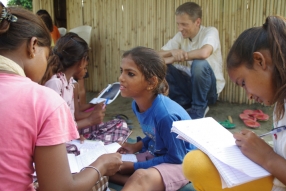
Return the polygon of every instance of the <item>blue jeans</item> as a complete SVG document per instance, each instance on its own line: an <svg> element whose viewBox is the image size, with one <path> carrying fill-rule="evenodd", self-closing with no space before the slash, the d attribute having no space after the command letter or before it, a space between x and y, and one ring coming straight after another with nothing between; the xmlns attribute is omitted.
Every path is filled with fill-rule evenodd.
<svg viewBox="0 0 286 191"><path fill-rule="evenodd" d="M169 85L169 97L178 103L185 108L201 109L205 109L209 104L213 104L217 101L216 79L212 69L207 60L194 60L191 67L191 77L183 71L179 70L171 64L166 65L168 66L167 72L166 79Z"/></svg>

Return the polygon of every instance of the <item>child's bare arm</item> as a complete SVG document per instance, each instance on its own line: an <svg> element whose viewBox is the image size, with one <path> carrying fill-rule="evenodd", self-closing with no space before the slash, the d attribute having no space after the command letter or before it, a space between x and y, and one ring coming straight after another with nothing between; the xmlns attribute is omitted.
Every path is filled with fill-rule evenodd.
<svg viewBox="0 0 286 191"><path fill-rule="evenodd" d="M74 175L71 175L67 157L65 144L58 144L60 145L48 146L37 146L35 149L35 156L34 158L37 176L39 183L40 189L41 191L54 190L70 191L81 190L88 190L92 188L99 179L99 175L96 170L92 169L85 170L81 172ZM100 171L101 175L111 175L117 172L119 168L122 163L121 156L118 152L113 154L103 155L90 165L96 168Z"/></svg>

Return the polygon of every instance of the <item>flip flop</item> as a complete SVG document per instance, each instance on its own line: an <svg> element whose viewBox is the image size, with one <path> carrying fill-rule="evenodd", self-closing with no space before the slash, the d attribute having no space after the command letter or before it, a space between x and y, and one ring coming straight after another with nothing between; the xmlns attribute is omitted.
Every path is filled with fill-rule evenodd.
<svg viewBox="0 0 286 191"><path fill-rule="evenodd" d="M232 123L228 120L223 121L219 122L221 125L227 129L231 129L235 128L236 125Z"/></svg>
<svg viewBox="0 0 286 191"><path fill-rule="evenodd" d="M254 110L247 109L243 111L243 113L248 115L253 114L254 114Z"/></svg>
<svg viewBox="0 0 286 191"><path fill-rule="evenodd" d="M258 110L244 110L243 113L246 114L247 114L254 117L259 121L268 121L269 119L269 115L265 114L262 110L256 109Z"/></svg>
<svg viewBox="0 0 286 191"><path fill-rule="evenodd" d="M131 125L132 123L132 122L126 115L122 114L118 114L112 118L122 119L125 120L128 125Z"/></svg>
<svg viewBox="0 0 286 191"><path fill-rule="evenodd" d="M269 116L266 114L252 114L253 118L254 117L259 121L268 121L269 120Z"/></svg>
<svg viewBox="0 0 286 191"><path fill-rule="evenodd" d="M255 129L260 127L260 125L257 121L250 119L244 119L243 121L246 126L250 128Z"/></svg>
<svg viewBox="0 0 286 191"><path fill-rule="evenodd" d="M244 120L248 119L256 121L256 118L254 116L243 113L242 113L239 115L240 119Z"/></svg>

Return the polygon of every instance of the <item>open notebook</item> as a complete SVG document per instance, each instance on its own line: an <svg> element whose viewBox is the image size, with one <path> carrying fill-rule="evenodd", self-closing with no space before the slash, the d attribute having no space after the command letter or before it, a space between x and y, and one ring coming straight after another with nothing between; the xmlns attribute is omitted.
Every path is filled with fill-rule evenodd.
<svg viewBox="0 0 286 191"><path fill-rule="evenodd" d="M99 157L104 154L111 153L115 153L121 146L121 145L115 142L104 146L103 142L99 141L93 141L85 140L83 144L81 144L79 140L74 140L69 142L69 143L74 144L78 147L78 150L80 150L80 155L76 156L73 154L68 154L69 165L72 173L76 173L80 171L82 168L88 166L93 162ZM132 154L122 154L122 161L138 162L137 161L136 155Z"/></svg>
<svg viewBox="0 0 286 191"><path fill-rule="evenodd" d="M219 172L222 180L222 188L228 187L228 188L232 187L264 177L268 176L271 174L252 161L244 155L236 145L232 134L211 117L207 117L209 118L204 118L193 120L178 121L174 122L171 131L177 133L179 138L180 138L191 143L208 155Z"/></svg>

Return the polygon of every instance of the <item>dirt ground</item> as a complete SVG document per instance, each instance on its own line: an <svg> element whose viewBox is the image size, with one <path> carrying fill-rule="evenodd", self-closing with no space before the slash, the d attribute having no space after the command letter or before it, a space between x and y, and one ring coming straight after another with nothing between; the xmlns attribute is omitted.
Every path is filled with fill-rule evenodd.
<svg viewBox="0 0 286 191"><path fill-rule="evenodd" d="M243 112L246 109L261 109L265 113L269 115L269 120L265 122L259 122L261 126L256 129L250 129L254 132L258 135L268 132L272 129L272 124L273 122L272 117L273 107L268 106L264 106L260 104L254 104L250 105L246 104L235 104L224 102L219 101L215 104L209 106L210 109L206 116L207 117L212 117L218 121L223 121L228 119L228 115L232 117L233 123L237 126L229 131L234 132L238 132L245 128L249 129L249 128L244 125L243 121L239 118L239 114ZM132 99L128 98L124 98L119 95L116 100L106 107L106 113L105 122L111 119L115 116L119 114L123 114L127 116L132 122L133 129L133 133L131 134L130 138L134 139L138 136L144 136L142 132L139 124L131 108ZM97 95L97 93L89 92L87 94L87 101L90 101L93 97ZM265 136L264 139L266 141L272 146L271 136Z"/></svg>

